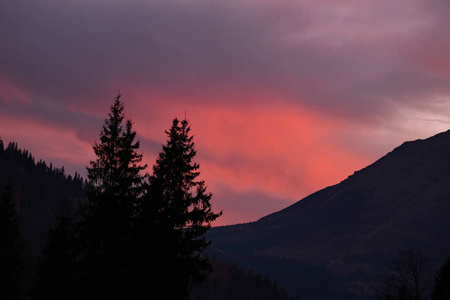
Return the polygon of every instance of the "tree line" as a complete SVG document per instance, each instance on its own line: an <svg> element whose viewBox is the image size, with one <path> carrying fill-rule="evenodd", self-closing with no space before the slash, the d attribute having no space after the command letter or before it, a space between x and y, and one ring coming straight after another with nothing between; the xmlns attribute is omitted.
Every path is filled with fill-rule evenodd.
<svg viewBox="0 0 450 300"><path fill-rule="evenodd" d="M204 280L211 267L205 251L210 243L204 236L213 221L222 214L213 212L210 201L212 194L207 191L205 182L199 179L199 165L195 161L196 150L188 121L175 118L170 129L166 133L168 138L154 165L152 174L146 173L147 165L143 163L143 155L139 152L140 144L136 137L132 121L125 118L124 105L118 94L100 132L100 140L92 146L97 158L88 165L87 200L80 203L79 209L75 215L68 211L58 216L56 225L50 230L39 261L34 282L30 294L26 296L20 293L17 279L10 279L17 284L7 284L12 287L4 299L16 299L28 297L35 299L142 299L146 298L189 299L192 288ZM8 261L18 269L23 259L19 256L14 259L3 254L21 253L17 247L21 247L18 237L19 225L15 216L14 201L10 190L5 190L0 204L9 207L3 210L9 217L0 217L18 230L2 230L0 258L2 265ZM19 269L3 272L11 278L20 274ZM7 237L6 231L16 238Z"/></svg>
<svg viewBox="0 0 450 300"><path fill-rule="evenodd" d="M41 250L49 229L55 222L55 214L59 214L63 210L74 212L78 207L77 202L86 197L85 186L85 182L77 172L74 176L65 174L64 168L55 168L51 162L48 166L43 160L36 161L34 157L26 150L19 149L16 142L10 142L5 146L0 138L0 194L6 186L10 187L12 195L14 199L20 207L18 214L22 236L26 250L32 255L36 255L40 254Z"/></svg>
<svg viewBox="0 0 450 300"><path fill-rule="evenodd" d="M241 268L236 264L218 258L212 255L211 260L213 271L200 285L193 290L192 295L193 299L198 300L208 300L212 299L217 300L254 299L263 300L295 300L289 296L285 288L279 286L274 282L265 277L250 270L245 270Z"/></svg>

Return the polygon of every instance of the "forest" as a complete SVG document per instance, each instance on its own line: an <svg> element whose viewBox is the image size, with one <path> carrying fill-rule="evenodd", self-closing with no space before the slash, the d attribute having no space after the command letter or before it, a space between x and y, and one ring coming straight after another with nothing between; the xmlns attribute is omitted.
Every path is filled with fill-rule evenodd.
<svg viewBox="0 0 450 300"><path fill-rule="evenodd" d="M294 286L288 287L303 299L312 299L319 295L325 299L363 299L349 293L336 294L327 287L339 284L339 280L324 268L302 265L297 262L261 256L237 260L223 255L210 247L212 242L207 235L213 221L221 216L222 212L214 212L210 202L212 195L207 189L204 181L199 180L200 166L195 161L196 149L188 120L174 119L167 133L167 141L158 156L150 174L139 150L140 145L131 120L125 118L124 106L119 94L111 107L100 133L100 139L92 146L96 158L87 165L87 179L83 179L80 174L66 175L64 168L55 168L42 160L36 161L29 151L20 149L14 141L5 146L0 138L0 245L1 299L220 299L294 299L284 287L256 272L285 274L288 269ZM372 298L378 300L395 300L450 299L450 258L436 271L434 281L430 281L426 257L420 250L411 248L399 252L390 269L379 275L373 288ZM255 264L259 266L255 272L250 269Z"/></svg>
<svg viewBox="0 0 450 300"><path fill-rule="evenodd" d="M211 262L206 251L211 242L205 236L213 221L222 214L213 212L210 202L212 194L206 190L205 182L197 179L200 173L199 166L195 161L196 150L188 121L175 119L167 132L167 141L153 166L151 175L141 153L132 121L125 118L124 106L119 94L111 107L100 133L100 140L92 146L96 157L87 167L88 177L85 181L77 172L74 176L65 174L64 168L58 169L41 160L36 163L31 153L18 147L17 143L11 141L6 147L0 139L0 183L2 190L0 205L0 252L1 278L0 299L192 299L232 299L238 294L247 295L246 298L273 299L289 299L286 291L267 279L243 270L234 265L216 259ZM209 276L213 266L217 269L214 276Z"/></svg>

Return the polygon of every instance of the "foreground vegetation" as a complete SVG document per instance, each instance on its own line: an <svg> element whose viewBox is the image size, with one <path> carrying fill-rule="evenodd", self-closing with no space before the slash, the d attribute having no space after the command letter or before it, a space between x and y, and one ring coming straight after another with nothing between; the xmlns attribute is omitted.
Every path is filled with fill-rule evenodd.
<svg viewBox="0 0 450 300"><path fill-rule="evenodd" d="M7 276L9 289L2 289L2 299L30 298L39 299L139 299L160 295L168 299L188 299L192 288L202 282L211 268L205 251L209 244L204 236L210 225L221 213L213 213L210 202L212 194L207 192L204 181L198 180L200 166L194 162L196 152L188 121L175 119L167 133L168 139L157 159L151 175L145 173L147 165L143 163L143 156L138 151L140 146L131 120L125 120L124 107L119 94L113 104L100 134L100 141L93 146L96 158L88 168L87 201L82 201L75 215L68 208L58 217L56 226L51 229L38 264L36 275L29 294L23 294L19 278L23 257L20 250L19 224L12 192L8 188L2 197L5 215L1 220L7 223L3 227L0 257L2 266L13 265L10 269L2 268L3 275Z"/></svg>
<svg viewBox="0 0 450 300"><path fill-rule="evenodd" d="M203 181L198 180L199 167L194 160L196 153L188 122L175 119L167 133L168 139L153 168L151 176L147 172L131 120L125 120L124 105L117 96L100 134L100 140L93 146L96 157L88 167L88 180L84 181L77 173L74 177L64 175L64 170L48 166L42 161L36 162L29 152L20 150L14 142L5 147L0 139L0 188L9 185L3 191L0 204L0 257L1 273L0 299L136 299L162 297L166 299L210 299L256 298L261 299L288 299L287 293L265 278L221 261L212 262L216 272L207 277L212 265L206 254L209 243L204 236L212 221L221 214L213 212L210 204L211 194L207 192ZM449 259L439 270L434 281L423 273L427 262L420 252L410 251L401 252L378 287L377 299L449 299ZM301 289L326 290L326 276L315 276L310 270L297 274L288 274ZM56 224L47 234L50 224ZM42 249L44 235L47 241ZM39 255L39 260L34 259L35 254ZM40 220L36 215L45 216ZM57 219L52 215L58 212Z"/></svg>

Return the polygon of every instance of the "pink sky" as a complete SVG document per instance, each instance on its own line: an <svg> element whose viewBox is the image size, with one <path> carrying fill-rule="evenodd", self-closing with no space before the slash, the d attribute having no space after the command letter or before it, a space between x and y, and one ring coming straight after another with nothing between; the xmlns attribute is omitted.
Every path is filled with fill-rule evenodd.
<svg viewBox="0 0 450 300"><path fill-rule="evenodd" d="M151 166L166 137L164 133L175 116L183 118L186 111L194 133L202 175L213 195L213 207L225 213L214 225L221 225L252 221L283 208L324 187L338 183L356 170L363 168L405 141L424 138L448 129L450 121L450 3L443 0L381 1L252 1L248 0L216 1L139 1L93 0L89 1L24 0L0 2L0 136L5 142L14 141L37 157L65 168L67 172L85 174L85 167L93 157L92 144L96 141L109 108L119 89L123 95L127 115L132 118L141 143L145 161Z"/></svg>

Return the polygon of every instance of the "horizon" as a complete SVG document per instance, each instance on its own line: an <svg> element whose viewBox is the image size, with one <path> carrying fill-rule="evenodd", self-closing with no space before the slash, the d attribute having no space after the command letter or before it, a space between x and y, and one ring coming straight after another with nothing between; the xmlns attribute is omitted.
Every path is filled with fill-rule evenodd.
<svg viewBox="0 0 450 300"><path fill-rule="evenodd" d="M325 186L319 188L315 190L301 198L291 203L286 206L274 211L269 212L253 220L241 221L233 223L229 223L225 224L215 221L211 223L212 227L221 227L228 226L239 225L257 222L260 219L267 216L280 211L300 201L316 192L331 186L333 186L341 182L354 174L376 162L381 158L388 154L396 148L400 146L404 143L409 142L427 139L448 131L450 131L449 129L430 136L423 139L419 139L404 141L400 144L388 151L383 155L364 166L359 169L355 170L347 175L338 182ZM63 170L67 176L70 175L73 177L76 173L81 176L83 180L87 180L87 172L84 174L75 169L73 172L68 171L64 165L59 166L45 160L39 157L34 156L32 150L21 147L16 141L7 141L3 140L0 135L0 140L3 144L5 148L11 143L16 143L19 150L24 151L28 151L33 157L36 163L41 160L45 162L49 168L51 164L52 167L58 169ZM143 164L148 164L146 171L147 173L149 170L153 165L151 165L143 159ZM199 175L202 177L202 174Z"/></svg>
<svg viewBox="0 0 450 300"><path fill-rule="evenodd" d="M430 3L424 0L365 3L350 1L230 1L226 3L197 1L188 2L133 1L126 2L74 1L26 1L0 3L1 38L4 42L0 56L0 136L6 144L10 141L56 167L64 167L67 174L79 173L86 179L86 167L94 157L91 145L98 139L102 124L119 89L123 97L126 115L132 119L149 171L166 140L164 131L170 128L171 120L186 113L194 134L201 175L213 196L211 203L214 211L223 210L224 214L212 225L217 226L251 222L288 206L316 191L339 182L378 159L405 141L427 138L450 128L450 40L448 36L450 3L443 1Z"/></svg>

